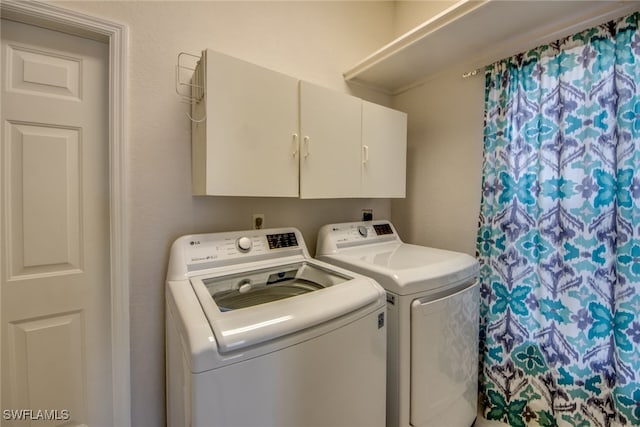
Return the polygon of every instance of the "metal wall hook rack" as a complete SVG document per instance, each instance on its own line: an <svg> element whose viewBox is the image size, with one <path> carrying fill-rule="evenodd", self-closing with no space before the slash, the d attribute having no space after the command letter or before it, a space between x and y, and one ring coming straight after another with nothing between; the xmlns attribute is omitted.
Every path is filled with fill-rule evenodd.
<svg viewBox="0 0 640 427"><path fill-rule="evenodd" d="M192 106L200 102L204 102L206 91L206 62L203 56L196 55L185 52L180 52L177 56L177 60L175 72L176 76L175 87L176 92L179 97L181 102ZM192 122L199 123L206 121L206 115L200 119L195 119L187 111L186 115Z"/></svg>

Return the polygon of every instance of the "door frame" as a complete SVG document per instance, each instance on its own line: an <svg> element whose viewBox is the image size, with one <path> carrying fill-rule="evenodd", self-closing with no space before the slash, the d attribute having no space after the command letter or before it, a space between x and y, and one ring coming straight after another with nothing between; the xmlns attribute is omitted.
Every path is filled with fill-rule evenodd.
<svg viewBox="0 0 640 427"><path fill-rule="evenodd" d="M128 149L127 126L127 111L128 27L123 24L37 1L22 2L11 0L1 0L0 5L0 17L107 43L109 47L108 95L109 99L108 112L109 169L110 261L111 328L113 408L113 416L114 426L131 427L130 348L129 273L128 203L127 189L127 157Z"/></svg>

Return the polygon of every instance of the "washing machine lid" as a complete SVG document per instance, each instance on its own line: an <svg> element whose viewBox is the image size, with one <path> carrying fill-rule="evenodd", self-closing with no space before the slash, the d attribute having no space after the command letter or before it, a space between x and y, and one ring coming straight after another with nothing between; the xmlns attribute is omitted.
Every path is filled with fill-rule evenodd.
<svg viewBox="0 0 640 427"><path fill-rule="evenodd" d="M301 331L373 305L384 305L384 291L372 279L347 272L324 263L301 259L295 263L269 266L249 271L238 271L220 275L195 277L191 278L191 283L212 329L219 353L227 353L236 351Z"/></svg>

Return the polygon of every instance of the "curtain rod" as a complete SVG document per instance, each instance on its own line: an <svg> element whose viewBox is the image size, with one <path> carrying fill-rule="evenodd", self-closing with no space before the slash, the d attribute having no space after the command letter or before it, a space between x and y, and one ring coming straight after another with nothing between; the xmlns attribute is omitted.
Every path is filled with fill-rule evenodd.
<svg viewBox="0 0 640 427"><path fill-rule="evenodd" d="M479 68L473 70L462 74L462 78L467 78L472 77L477 75L481 69Z"/></svg>

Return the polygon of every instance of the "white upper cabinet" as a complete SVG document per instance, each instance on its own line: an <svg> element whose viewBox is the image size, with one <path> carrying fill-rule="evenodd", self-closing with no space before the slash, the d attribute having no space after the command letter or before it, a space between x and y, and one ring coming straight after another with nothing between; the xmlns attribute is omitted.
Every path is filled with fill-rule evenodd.
<svg viewBox="0 0 640 427"><path fill-rule="evenodd" d="M192 111L192 161L193 193L197 195L319 198L401 197L405 196L406 146L406 114L340 92L334 91L206 49L192 79L194 100Z"/></svg>
<svg viewBox="0 0 640 427"><path fill-rule="evenodd" d="M360 197L360 178L361 106L362 101L358 98L301 81L300 86L300 122L301 126L300 169L300 198L327 198Z"/></svg>
<svg viewBox="0 0 640 427"><path fill-rule="evenodd" d="M298 197L298 159L296 151L298 127L298 79L207 49L203 54L206 78L205 98L194 106L192 117L195 121L192 126L192 148L193 192L198 195L252 196Z"/></svg>
<svg viewBox="0 0 640 427"><path fill-rule="evenodd" d="M398 111L366 101L362 101L362 151L361 174L362 180L361 197L374 197L403 198L406 194L406 154L407 132L407 113Z"/></svg>

